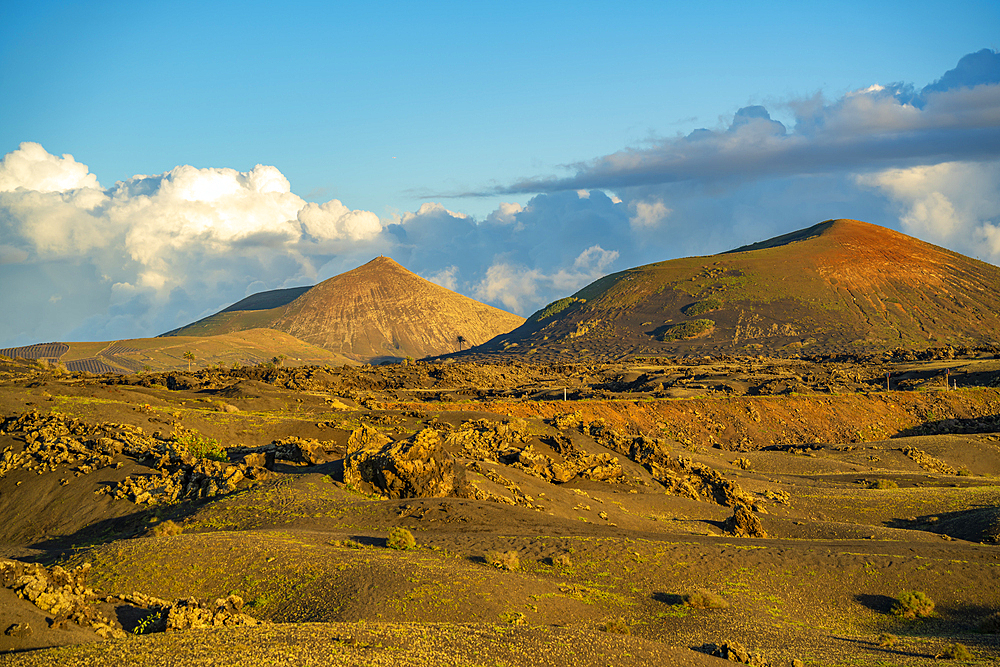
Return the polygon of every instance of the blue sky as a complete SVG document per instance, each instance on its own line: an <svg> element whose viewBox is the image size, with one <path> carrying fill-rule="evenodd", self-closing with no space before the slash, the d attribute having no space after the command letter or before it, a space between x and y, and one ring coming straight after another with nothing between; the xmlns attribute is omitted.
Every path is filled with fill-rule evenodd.
<svg viewBox="0 0 1000 667"><path fill-rule="evenodd" d="M0 324L0 346L50 340L155 335L257 291L322 280L382 253L453 289L524 315L607 272L650 261L720 251L837 216L866 219L995 263L1000 259L996 54L1000 9L990 2L776 3L750 8L744 3L353 3L35 3L4 8L0 35L0 272L4 284L22 288L0 295L0 308L27 312L19 321ZM927 87L957 68L963 77L939 90Z"/></svg>

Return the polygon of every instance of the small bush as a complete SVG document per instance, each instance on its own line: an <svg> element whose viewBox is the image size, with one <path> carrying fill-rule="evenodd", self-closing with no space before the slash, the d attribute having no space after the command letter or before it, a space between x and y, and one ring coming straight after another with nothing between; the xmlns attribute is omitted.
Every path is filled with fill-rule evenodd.
<svg viewBox="0 0 1000 667"><path fill-rule="evenodd" d="M977 630L982 633L989 634L1000 634L1000 612L995 612L981 620L977 627Z"/></svg>
<svg viewBox="0 0 1000 667"><path fill-rule="evenodd" d="M724 304L719 300L714 298L711 298L696 302L682 308L682 312L686 315L691 316L696 316L721 309Z"/></svg>
<svg viewBox="0 0 1000 667"><path fill-rule="evenodd" d="M967 647L960 643L955 643L947 646L943 652L938 656L942 658L963 661L973 660L974 655Z"/></svg>
<svg viewBox="0 0 1000 667"><path fill-rule="evenodd" d="M520 612L507 612L500 615L501 619L508 625L524 625L527 619L525 614Z"/></svg>
<svg viewBox="0 0 1000 667"><path fill-rule="evenodd" d="M918 591L906 591L901 593L893 605L891 609L892 614L905 619L912 620L929 616L933 613L934 607L934 603L925 593Z"/></svg>
<svg viewBox="0 0 1000 667"><path fill-rule="evenodd" d="M696 319L669 327L662 335L662 341L666 342L691 339L707 334L714 330L715 322L709 319Z"/></svg>
<svg viewBox="0 0 1000 667"><path fill-rule="evenodd" d="M886 489L895 489L899 488L897 483L895 481L887 479L880 479L869 482L868 488L885 490Z"/></svg>
<svg viewBox="0 0 1000 667"><path fill-rule="evenodd" d="M194 433L177 436L174 439L177 444L186 447L190 455L197 459L206 459L223 462L228 460L227 454L217 439L203 437Z"/></svg>
<svg viewBox="0 0 1000 667"><path fill-rule="evenodd" d="M569 554L565 553L562 553L549 559L551 565L555 566L566 567L571 567L572 563Z"/></svg>
<svg viewBox="0 0 1000 667"><path fill-rule="evenodd" d="M167 520L153 526L147 530L147 535L151 537L158 537L178 535L182 534L183 530L181 525L171 520Z"/></svg>
<svg viewBox="0 0 1000 667"><path fill-rule="evenodd" d="M897 645L898 641L898 637L892 634L888 633L881 633L878 638L878 643L880 647L885 648L891 648Z"/></svg>
<svg viewBox="0 0 1000 667"><path fill-rule="evenodd" d="M397 527L390 530L387 542L387 547L399 550L406 550L415 548L416 541L412 533L406 529L401 527Z"/></svg>
<svg viewBox="0 0 1000 667"><path fill-rule="evenodd" d="M160 621L165 621L162 611L155 611L148 614L137 622L136 626L133 630L133 634L141 635L150 633L162 628L163 623Z"/></svg>
<svg viewBox="0 0 1000 667"><path fill-rule="evenodd" d="M502 552L495 550L486 551L484 558L487 564L500 569L511 571L519 569L520 565L518 553L512 550Z"/></svg>
<svg viewBox="0 0 1000 667"><path fill-rule="evenodd" d="M702 589L696 589L690 593L683 595L683 602L685 606L697 609L720 609L729 607L728 602L718 594Z"/></svg>
<svg viewBox="0 0 1000 667"><path fill-rule="evenodd" d="M353 539L348 538L344 540L334 540L330 542L332 546L355 549L360 549L365 548L363 544Z"/></svg>
<svg viewBox="0 0 1000 667"><path fill-rule="evenodd" d="M630 635L631 631L629 624L623 617L619 617L615 618L609 619L603 624L602 630L605 632L617 634Z"/></svg>

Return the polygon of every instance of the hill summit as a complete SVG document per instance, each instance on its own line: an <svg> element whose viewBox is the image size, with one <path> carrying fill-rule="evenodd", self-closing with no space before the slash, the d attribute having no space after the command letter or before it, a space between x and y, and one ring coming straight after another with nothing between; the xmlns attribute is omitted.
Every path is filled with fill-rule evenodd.
<svg viewBox="0 0 1000 667"><path fill-rule="evenodd" d="M301 340L360 361L439 355L456 351L462 346L482 343L523 323L523 318L471 299L421 278L387 257L378 257L363 265L311 287L271 291L253 295L213 315L164 335L206 336L263 327L283 331Z"/></svg>
<svg viewBox="0 0 1000 667"><path fill-rule="evenodd" d="M634 355L847 353L879 351L900 347L994 343L1000 338L1000 268L924 242L892 230L859 221L842 219L827 221L802 230L712 256L682 258L637 267L606 276L535 313L521 327L478 348L477 352L528 355L542 362L582 355L598 359L618 359Z"/></svg>

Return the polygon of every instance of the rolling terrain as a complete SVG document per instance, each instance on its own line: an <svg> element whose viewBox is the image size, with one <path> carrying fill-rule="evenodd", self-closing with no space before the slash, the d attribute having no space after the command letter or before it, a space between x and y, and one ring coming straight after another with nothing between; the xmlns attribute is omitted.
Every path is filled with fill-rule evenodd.
<svg viewBox="0 0 1000 667"><path fill-rule="evenodd" d="M830 220L800 231L717 255L677 259L639 267L609 275L533 314L524 325L477 348L473 353L514 355L546 362L586 357L604 361L644 355L711 354L839 354L890 350L894 348L992 343L1000 339L1000 268L874 225L852 220Z"/></svg>
<svg viewBox="0 0 1000 667"><path fill-rule="evenodd" d="M222 364L228 367L243 365L256 365L279 358L282 363L294 366L308 364L355 364L356 362L341 355L303 342L285 333L268 329L251 329L243 331L213 336L177 336L168 338L126 339L114 341L88 342L49 343L2 349L0 355L8 357L35 360L53 367L60 367L70 372L109 373L126 374L212 367Z"/></svg>
<svg viewBox="0 0 1000 667"><path fill-rule="evenodd" d="M876 360L808 360L755 357L573 365L430 363L351 367L251 367L99 377L60 373L25 360L0 361L0 626L4 665L174 664L177 654L196 664L491 665L721 665L744 660L757 665L932 665L964 647L972 664L993 664L1000 656L1000 550L1000 349L937 349ZM900 594L914 590L933 600L931 615L910 620L892 612ZM412 533L413 546L392 541L400 528Z"/></svg>
<svg viewBox="0 0 1000 667"><path fill-rule="evenodd" d="M339 349L365 359L484 340L472 328L469 303L381 258L318 286L256 294L197 324L161 338L103 343L51 343L2 352L0 374L0 662L11 665L176 664L309 664L507 667L705 666L739 663L764 667L996 664L1000 655L1000 351L997 343L998 269L865 223L838 220L713 257L675 260L615 273L540 311L517 329L464 353L386 365L359 364Z"/></svg>
<svg viewBox="0 0 1000 667"><path fill-rule="evenodd" d="M414 274L387 257L379 257L364 265L309 288L297 288L254 295L214 315L164 335L202 336L233 332L251 328L270 328L286 332L299 339L357 361L401 360L406 357L419 358L459 351L463 346L482 343L521 324L524 319L443 288Z"/></svg>

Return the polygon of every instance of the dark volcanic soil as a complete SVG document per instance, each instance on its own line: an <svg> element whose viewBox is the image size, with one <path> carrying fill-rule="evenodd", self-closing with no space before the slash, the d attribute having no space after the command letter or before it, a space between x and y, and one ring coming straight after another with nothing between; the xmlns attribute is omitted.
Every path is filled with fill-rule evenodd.
<svg viewBox="0 0 1000 667"><path fill-rule="evenodd" d="M48 587L10 578L0 590L0 659L12 665L175 664L178 655L195 664L495 665L721 665L712 648L738 641L763 665L930 665L954 643L963 644L982 665L1000 658L1000 637L986 619L999 610L1000 524L1000 359L982 349L965 354L800 360L741 358L555 367L446 363L354 368L272 368L114 377L60 374L24 361L0 362L0 557L47 565ZM935 602L933 615L908 621L890 613L896 596L917 589ZM69 571L88 562L85 587L60 587L56 564ZM179 620L191 597L199 599L206 629ZM401 527L413 533L415 548L390 548L390 532ZM704 589L721 598L720 608L701 608L690 595ZM246 604L228 615L215 606L234 594ZM55 601L73 598L75 607L59 613ZM93 621L99 614L109 622L101 638Z"/></svg>

